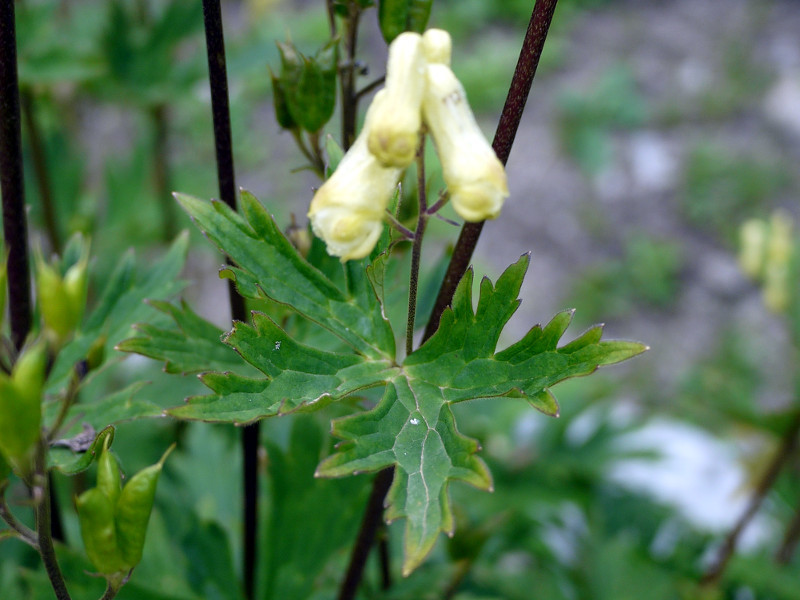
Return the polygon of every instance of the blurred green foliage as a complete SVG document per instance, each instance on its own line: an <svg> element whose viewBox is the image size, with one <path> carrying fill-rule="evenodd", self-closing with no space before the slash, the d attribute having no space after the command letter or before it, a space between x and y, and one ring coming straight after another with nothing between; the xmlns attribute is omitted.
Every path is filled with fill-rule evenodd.
<svg viewBox="0 0 800 600"><path fill-rule="evenodd" d="M638 308L666 310L673 306L681 287L681 273L686 259L679 244L672 240L655 238L640 232L625 242L620 258L599 263L590 267L579 276L565 301L575 305L577 318L584 322L604 319L620 319Z"/></svg>
<svg viewBox="0 0 800 600"><path fill-rule="evenodd" d="M764 216L774 206L774 198L786 188L791 180L790 167L781 160L768 159L753 153L735 153L716 144L701 143L691 150L686 160L681 193L682 208L689 222L726 242L730 247L736 240L740 223L749 218Z"/></svg>
<svg viewBox="0 0 800 600"><path fill-rule="evenodd" d="M606 168L613 160L613 147L611 143L611 135L616 131L636 128L643 125L648 115L647 107L643 97L637 90L631 71L620 64L604 73L590 89L565 92L560 101L559 132L562 144L567 154L575 160L586 175L594 175Z"/></svg>

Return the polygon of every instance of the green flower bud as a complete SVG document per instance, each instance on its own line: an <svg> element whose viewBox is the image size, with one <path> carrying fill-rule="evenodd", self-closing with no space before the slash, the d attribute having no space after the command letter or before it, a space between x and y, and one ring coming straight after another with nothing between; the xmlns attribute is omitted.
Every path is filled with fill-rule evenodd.
<svg viewBox="0 0 800 600"><path fill-rule="evenodd" d="M47 332L56 346L61 346L75 330L82 317L86 302L88 274L89 247L87 243L82 247L80 259L69 268L63 278L58 270L53 265L46 263L39 250L35 252L37 302Z"/></svg>
<svg viewBox="0 0 800 600"><path fill-rule="evenodd" d="M290 43L276 42L281 59L281 75L272 82L275 93L276 115L281 126L288 129L299 127L309 132L316 133L329 121L334 113L336 98L337 54L338 40L333 40L321 48L312 59L298 52Z"/></svg>
<svg viewBox="0 0 800 600"><path fill-rule="evenodd" d="M115 505L98 486L87 491L78 497L76 504L82 537L87 555L93 566L102 574L111 579L118 578L130 569L125 565L119 550L115 520Z"/></svg>
<svg viewBox="0 0 800 600"><path fill-rule="evenodd" d="M299 127L292 117L286 96L286 92L283 86L282 80L275 76L270 68L270 75L272 84L273 96L273 103L277 122L282 129L293 130Z"/></svg>
<svg viewBox="0 0 800 600"><path fill-rule="evenodd" d="M165 460L174 447L174 443L165 453L158 463L142 470L132 477L123 488L117 501L115 518L118 543L123 560L129 569L134 567L141 561L147 527L154 502L156 487Z"/></svg>
<svg viewBox="0 0 800 600"><path fill-rule="evenodd" d="M88 557L97 570L106 577L111 584L118 584L123 576L141 561L147 526L154 501L157 482L165 460L174 447L169 448L158 463L144 469L132 477L122 489L120 485L120 475L117 461L111 452L106 438L102 452L98 459L97 486L83 493L76 501L82 536Z"/></svg>
<svg viewBox="0 0 800 600"><path fill-rule="evenodd" d="M45 343L39 342L25 348L15 364L10 377L0 371L0 451L12 466L24 472L27 468L29 452L39 439L41 423L41 399L44 382L47 359Z"/></svg>

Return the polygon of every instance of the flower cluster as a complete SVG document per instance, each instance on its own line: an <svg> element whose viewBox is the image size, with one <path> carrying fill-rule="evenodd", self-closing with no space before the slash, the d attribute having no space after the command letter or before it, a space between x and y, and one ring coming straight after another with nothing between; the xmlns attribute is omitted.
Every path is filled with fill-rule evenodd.
<svg viewBox="0 0 800 600"><path fill-rule="evenodd" d="M385 87L376 94L368 110L363 129L332 175L316 192L308 213L314 232L326 242L329 253L344 260L363 258L371 252L382 232L384 212L402 173L414 160L422 127L426 126L432 137L441 161L444 178L455 212L467 221L476 222L497 217L508 192L504 167L480 130L468 104L463 87L450 69L451 39L446 31L431 28L422 35L411 32L402 33L390 44Z"/></svg>

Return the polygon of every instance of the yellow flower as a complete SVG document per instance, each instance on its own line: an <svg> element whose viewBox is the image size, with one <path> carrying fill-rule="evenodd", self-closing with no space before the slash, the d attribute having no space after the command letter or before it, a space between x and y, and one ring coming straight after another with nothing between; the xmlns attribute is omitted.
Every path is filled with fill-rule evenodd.
<svg viewBox="0 0 800 600"><path fill-rule="evenodd" d="M403 169L384 167L368 149L367 142L376 110L382 106L384 95L382 90L376 95L368 112L363 130L341 161L333 174L317 191L313 199L308 213L314 233L326 242L328 254L340 257L342 261L363 258L371 252L382 232L384 213Z"/></svg>
<svg viewBox="0 0 800 600"><path fill-rule="evenodd" d="M422 48L423 54L428 63L434 63L450 65L452 48L452 42L450 34L446 30L432 28L425 31L422 37Z"/></svg>
<svg viewBox="0 0 800 600"><path fill-rule="evenodd" d="M439 62L427 66L427 84L423 102L423 117L436 145L453 208L465 221L476 222L498 217L505 198L509 195L505 169L481 131L468 104L464 89L448 66Z"/></svg>
<svg viewBox="0 0 800 600"><path fill-rule="evenodd" d="M398 36L390 45L386 72L385 99L375 111L373 124L367 139L369 151L386 167L406 167L414 160L421 126L421 106L425 83L425 69L426 63L422 48L422 36L412 32L405 32Z"/></svg>

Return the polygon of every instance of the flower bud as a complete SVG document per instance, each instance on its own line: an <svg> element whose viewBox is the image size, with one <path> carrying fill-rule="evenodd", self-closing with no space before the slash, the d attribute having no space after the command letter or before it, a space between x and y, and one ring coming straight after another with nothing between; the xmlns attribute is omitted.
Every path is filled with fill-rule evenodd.
<svg viewBox="0 0 800 600"><path fill-rule="evenodd" d="M433 64L443 64L449 66L451 61L452 43L450 34L446 30L432 28L427 30L422 36L422 46L423 54L428 63Z"/></svg>
<svg viewBox="0 0 800 600"><path fill-rule="evenodd" d="M37 301L44 322L45 328L55 345L60 346L75 330L82 317L86 301L88 277L89 244L82 244L80 258L67 271L63 278L56 266L46 263L39 250L35 254Z"/></svg>
<svg viewBox="0 0 800 600"><path fill-rule="evenodd" d="M421 126L421 106L425 85L424 75L426 63L422 50L422 36L412 32L404 32L390 44L387 64L385 94L384 99L374 111L373 121L367 138L369 151L386 167L406 167L414 160L418 144L419 133Z"/></svg>
<svg viewBox="0 0 800 600"><path fill-rule="evenodd" d="M364 128L359 136L340 162L335 172L317 191L313 199L308 213L314 233L326 242L328 254L341 257L342 261L362 258L368 255L374 247L383 230L384 212L400 177L401 169L384 167L368 149L367 140L372 125L376 107L380 107L384 97L383 91L377 94L368 112Z"/></svg>
<svg viewBox="0 0 800 600"><path fill-rule="evenodd" d="M449 67L443 64L430 64L427 69L427 86L423 103L423 116L437 148L453 208L466 221L477 222L498 217L508 191L505 169L481 131L467 102L466 95L462 86Z"/></svg>
<svg viewBox="0 0 800 600"><path fill-rule="evenodd" d="M784 312L789 306L791 300L790 285L790 264L794 246L792 236L792 221L785 213L777 212L773 216L770 223L770 233L766 251L766 260L764 272L764 283L763 296L767 308L776 313Z"/></svg>
<svg viewBox="0 0 800 600"><path fill-rule="evenodd" d="M25 348L20 355L12 370L10 377L0 371L0 451L13 466L24 471L27 457L30 450L39 439L42 413L41 404L47 361L47 350L44 343L39 342Z"/></svg>
<svg viewBox="0 0 800 600"><path fill-rule="evenodd" d="M768 229L767 225L763 220L757 219L752 219L747 221L741 226L739 234L740 240L739 265L743 272L750 277L757 280L761 275L764 264L766 244L768 233Z"/></svg>

